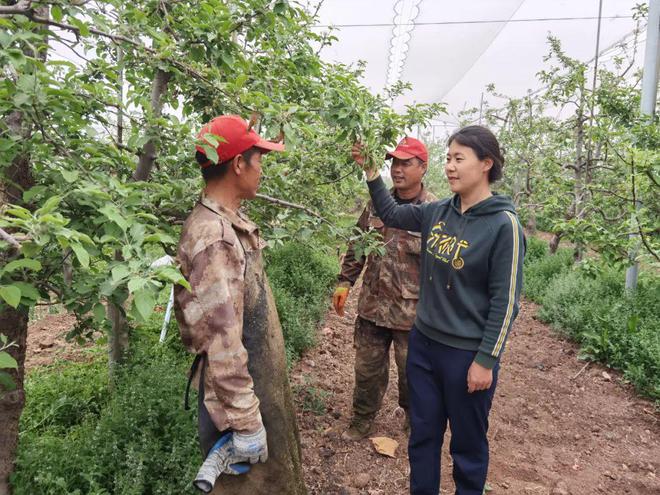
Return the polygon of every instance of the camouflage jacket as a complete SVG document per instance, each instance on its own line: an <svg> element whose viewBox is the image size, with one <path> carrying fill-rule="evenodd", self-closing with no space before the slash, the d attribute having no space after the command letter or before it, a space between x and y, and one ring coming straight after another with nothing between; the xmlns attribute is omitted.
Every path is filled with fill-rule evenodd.
<svg viewBox="0 0 660 495"><path fill-rule="evenodd" d="M353 245L349 244L348 249L342 264L339 281L354 284L364 268L363 284L358 303L358 313L360 317L383 327L400 330L411 330L414 321L419 292L421 234L387 227L383 223L376 215L370 200L358 220L357 227L364 231L372 228L378 230L382 237L387 252L382 256L372 255L357 258ZM432 202L436 200L435 196L424 188L412 203Z"/></svg>
<svg viewBox="0 0 660 495"><path fill-rule="evenodd" d="M241 214L229 211L210 198L203 196L184 223L178 250L178 259L182 273L191 286L192 292L180 286L175 286L175 313L179 326L182 340L189 352L205 355L209 364L204 375L205 403L213 422L219 431L230 429L240 432L253 432L263 425L252 377L248 370L248 354L242 342L246 257L249 251L261 250L265 243L260 239L257 226Z"/></svg>

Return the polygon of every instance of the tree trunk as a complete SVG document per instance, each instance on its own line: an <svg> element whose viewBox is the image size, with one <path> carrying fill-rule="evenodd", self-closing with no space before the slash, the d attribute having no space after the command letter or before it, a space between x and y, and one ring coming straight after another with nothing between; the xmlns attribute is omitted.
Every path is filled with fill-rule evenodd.
<svg viewBox="0 0 660 495"><path fill-rule="evenodd" d="M527 220L526 227L527 232L531 235L535 234L537 230L537 223L536 210L534 207L530 207L529 210L529 216Z"/></svg>
<svg viewBox="0 0 660 495"><path fill-rule="evenodd" d="M0 334L6 335L9 341L17 343L17 347L11 347L7 351L17 362L18 366L16 370L8 370L16 386L15 390L5 394L0 386L0 495L9 495L11 491L9 478L14 469L15 455L18 443L19 422L25 403L24 381L26 349L29 315L28 308L21 306L15 309L3 304L3 309L0 313ZM0 177L0 204L12 203L27 206L22 202L23 192L31 188L34 184L29 154L18 154ZM14 111L8 117L6 121L10 135L29 139L32 129L25 124L22 112ZM31 57L38 56L41 61L46 61L47 49L35 54L32 50L33 45L24 48L25 54ZM49 17L49 6L35 8L35 13L41 17ZM8 261L0 255L0 267ZM39 31L47 34L47 28L39 28ZM4 256L12 256L11 252ZM28 6L27 2L21 2Z"/></svg>
<svg viewBox="0 0 660 495"><path fill-rule="evenodd" d="M15 371L10 369L2 370L9 373L16 386L16 390L6 393L0 385L0 446L0 495L7 495L11 493L9 482L9 477L13 471L15 454L18 442L19 421L25 403L24 380L28 316L28 310L22 306L17 309L12 308L5 304L0 312L0 334L4 334L10 342L14 342L18 347L11 347L6 351L18 362L18 367ZM22 155L16 157L12 163L6 170L0 193L1 204L13 203L20 204L23 190L29 188L33 182L28 156ZM22 115L18 112L14 112L8 117L7 122L12 134L25 136ZM9 252L6 256L0 256L0 266L4 266L8 261Z"/></svg>
<svg viewBox="0 0 660 495"><path fill-rule="evenodd" d="M123 310L121 307L109 301L107 308L107 314L111 324L111 331L108 340L108 354L109 376L111 387L114 382L116 377L117 366L123 362L129 347L129 330Z"/></svg>
<svg viewBox="0 0 660 495"><path fill-rule="evenodd" d="M6 370L11 376L16 386L16 390L3 394L1 387L0 390L0 442L1 447L0 452L0 495L7 495L11 493L11 489L9 485L9 477L13 471L15 454L18 442L19 420L25 403L24 380L24 367L27 335L28 317L27 309L22 306L18 309L8 308L0 313L0 334L6 335L10 342L15 342L19 347L12 347L7 351L18 363L18 370Z"/></svg>
<svg viewBox="0 0 660 495"><path fill-rule="evenodd" d="M9 342L17 343L17 347L11 347L6 351L18 362L18 368L14 370L6 370L11 376L16 386L16 390L6 393L0 386L0 446L0 495L7 495L11 493L11 488L9 484L9 476L13 473L15 455L18 442L19 421L25 403L24 380L24 367L28 326L28 309L20 305L16 310L4 304L0 313L0 334L7 336ZM5 171L0 192L0 204L22 204L22 193L34 185L30 164L29 155L18 155ZM29 138L29 132L24 126L22 113L13 111L7 119L7 123L11 134ZM7 263L12 253L10 252L0 257L0 267Z"/></svg>
<svg viewBox="0 0 660 495"><path fill-rule="evenodd" d="M18 155L14 159L11 165L5 169L2 179L0 194L1 204L22 204L22 196L24 191L34 185L34 181L28 156L24 155ZM11 134L28 138L30 134L29 130L24 129L22 113L14 111L8 116L6 121Z"/></svg>
<svg viewBox="0 0 660 495"><path fill-rule="evenodd" d="M526 169L525 180L525 190L530 201L533 197L532 182L532 165L530 160L526 160L527 165ZM529 208L529 218L527 224L527 229L530 234L535 234L537 229L536 205ZM531 118L531 104L530 106L530 120Z"/></svg>
<svg viewBox="0 0 660 495"><path fill-rule="evenodd" d="M11 493L11 489L9 485L9 477L13 471L15 454L18 442L19 420L25 403L24 380L24 367L27 335L28 317L28 310L21 306L17 309L9 308L0 313L0 334L6 335L10 342L15 342L19 347L12 347L6 351L18 362L18 370L6 370L11 376L16 386L15 390L4 394L0 387L0 439L0 486L0 495L7 495Z"/></svg>
<svg viewBox="0 0 660 495"><path fill-rule="evenodd" d="M9 477L13 471L15 454L18 442L19 420L25 403L24 380L28 316L28 309L20 305L17 309L12 308L5 304L0 312L0 333L8 337L9 342L15 342L18 347L11 347L6 351L18 362L18 368L14 370L6 370L11 376L16 386L15 390L5 394L0 386L0 393L0 451L0 495L7 495L11 493L9 482ZM4 204L8 203L21 204L23 191L30 188L34 183L30 167L29 156L19 154L5 171L5 178L2 182L3 187L0 191L0 203ZM30 137L23 127L23 118L19 112L13 112L7 119L11 134ZM4 266L8 261L8 252L4 257L0 255L0 266Z"/></svg>
<svg viewBox="0 0 660 495"><path fill-rule="evenodd" d="M549 242L549 250L551 254L555 254L558 248L561 238L561 234L554 234L550 241Z"/></svg>
<svg viewBox="0 0 660 495"><path fill-rule="evenodd" d="M162 98L167 89L167 86L172 74L161 69L157 69L152 85L151 92L151 110L153 119L159 118L162 114L163 103ZM139 155L139 162L132 180L141 181L147 180L155 162L156 156L156 146L155 139L151 138L143 147ZM153 125L150 130L153 134L157 130Z"/></svg>
<svg viewBox="0 0 660 495"><path fill-rule="evenodd" d="M576 156L574 174L575 179L574 186L574 199L572 209L572 217L578 220L582 218L584 213L584 209L585 183L586 179L585 175L586 161L584 157L584 144L585 140L584 125L585 121L584 110L584 91L582 91L580 97L580 103L577 114L576 137ZM584 250L584 245L580 240L575 239L574 259L576 262L581 261Z"/></svg>
<svg viewBox="0 0 660 495"><path fill-rule="evenodd" d="M129 328L122 308L112 303L108 303L108 317L111 322L111 332L109 338L109 370L111 382L115 381L117 365L123 361L129 348ZM159 118L162 114L163 103L162 98L165 93L172 74L157 68L152 84L151 93L151 106L152 118ZM132 180L137 181L143 181L148 179L156 158L156 146L155 139L151 138L143 147L139 155L139 161ZM118 121L118 144L122 144L123 123ZM119 86L120 99L120 109L123 104L123 88ZM116 252L115 260L122 260L121 252ZM147 132L154 133L158 130L153 125ZM118 61L124 56L118 50ZM120 85L123 83L120 78Z"/></svg>

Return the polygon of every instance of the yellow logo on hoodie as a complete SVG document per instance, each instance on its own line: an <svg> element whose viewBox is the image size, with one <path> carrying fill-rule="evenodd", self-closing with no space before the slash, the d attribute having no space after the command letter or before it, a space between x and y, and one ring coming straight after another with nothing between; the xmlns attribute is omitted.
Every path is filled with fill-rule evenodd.
<svg viewBox="0 0 660 495"><path fill-rule="evenodd" d="M427 252L436 258L446 263L451 263L454 269L459 270L463 268L465 264L464 260L460 255L462 250L469 248L470 244L465 240L460 240L456 237L443 232L445 226L445 222L440 222L431 229L427 242L426 248Z"/></svg>

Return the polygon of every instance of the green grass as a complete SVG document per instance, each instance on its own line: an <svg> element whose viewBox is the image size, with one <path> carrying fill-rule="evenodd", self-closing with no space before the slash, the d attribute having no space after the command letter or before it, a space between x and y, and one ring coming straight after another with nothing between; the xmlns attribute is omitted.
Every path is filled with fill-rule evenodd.
<svg viewBox="0 0 660 495"><path fill-rule="evenodd" d="M335 257L326 254L305 244L291 243L270 251L267 257L267 271L276 301L279 316L282 324L287 355L287 361L290 365L307 349L316 343L316 328L328 307L328 295L335 282L339 268Z"/></svg>
<svg viewBox="0 0 660 495"><path fill-rule="evenodd" d="M15 494L154 494L193 493L190 483L201 460L197 445L194 413L183 409L182 400L190 359L182 348L174 328L167 343L157 343L159 322L154 317L153 324L133 331L131 345L132 353L126 365L120 370L115 390L111 391L108 385L107 362L104 354L99 354L92 363L61 363L31 373L26 383L27 404L22 417L17 466L12 482Z"/></svg>

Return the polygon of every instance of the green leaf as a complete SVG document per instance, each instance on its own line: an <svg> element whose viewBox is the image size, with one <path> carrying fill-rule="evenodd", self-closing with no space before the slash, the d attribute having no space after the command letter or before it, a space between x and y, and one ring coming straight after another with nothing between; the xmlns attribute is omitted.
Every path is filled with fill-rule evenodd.
<svg viewBox="0 0 660 495"><path fill-rule="evenodd" d="M37 243L29 241L21 243L21 248L20 250L23 255L27 257L31 257L36 255L40 252L41 248Z"/></svg>
<svg viewBox="0 0 660 495"><path fill-rule="evenodd" d="M230 52L224 51L221 54L221 58L224 63L225 64L226 64L228 68L232 68L235 62L235 60L233 56Z"/></svg>
<svg viewBox="0 0 660 495"><path fill-rule="evenodd" d="M42 267L41 263L37 260L26 258L22 258L24 259L15 260L8 263L0 273L10 273L16 270L26 268L35 271L39 271Z"/></svg>
<svg viewBox="0 0 660 495"><path fill-rule="evenodd" d="M105 234L107 235L103 235L99 240L98 238L98 242L102 244L109 243L114 243L119 241L119 239L111 235Z"/></svg>
<svg viewBox="0 0 660 495"><path fill-rule="evenodd" d="M82 267L87 268L89 267L89 263L90 259L89 255L87 251L81 244L77 243L72 243L70 247L75 253L78 260Z"/></svg>
<svg viewBox="0 0 660 495"><path fill-rule="evenodd" d="M152 214L141 212L135 214L136 218L145 219L150 220L154 222L159 222L160 220L159 218Z"/></svg>
<svg viewBox="0 0 660 495"><path fill-rule="evenodd" d="M0 371L0 387L2 388L6 391L12 391L16 389L16 385L12 378L8 373Z"/></svg>
<svg viewBox="0 0 660 495"><path fill-rule="evenodd" d="M61 170L61 173L66 182L71 183L73 183L77 181L79 177L79 173L77 171Z"/></svg>
<svg viewBox="0 0 660 495"><path fill-rule="evenodd" d="M21 107L26 104L30 101L32 95L27 93L21 92L17 92L14 96L13 101L14 105L18 107Z"/></svg>
<svg viewBox="0 0 660 495"><path fill-rule="evenodd" d="M59 22L61 21L63 17L63 13L61 7L58 5L54 5L51 10L51 14L52 16L55 21Z"/></svg>
<svg viewBox="0 0 660 495"><path fill-rule="evenodd" d="M151 291L147 290L140 290L135 293L133 303L138 313L144 321L148 320L152 313L155 306L155 300Z"/></svg>
<svg viewBox="0 0 660 495"><path fill-rule="evenodd" d="M80 20L75 18L70 18L70 23L77 27L81 36L86 37L90 35L90 31L88 26L87 25L87 24Z"/></svg>
<svg viewBox="0 0 660 495"><path fill-rule="evenodd" d="M117 208L111 204L107 204L98 210L102 214L111 221L118 225L123 231L126 231L128 227L128 223L126 221L121 215Z"/></svg>
<svg viewBox="0 0 660 495"><path fill-rule="evenodd" d="M35 214L37 217L45 215L55 210L59 205L62 199L61 196L56 195L48 198L42 207L36 210Z"/></svg>
<svg viewBox="0 0 660 495"><path fill-rule="evenodd" d="M155 243L172 244L176 244L176 241L172 237L167 234L163 233L158 233L149 235L144 238L144 242Z"/></svg>
<svg viewBox="0 0 660 495"><path fill-rule="evenodd" d="M116 283L129 275L129 270L127 266L122 264L123 265L118 265L114 267L111 271L112 277L113 282Z"/></svg>
<svg viewBox="0 0 660 495"><path fill-rule="evenodd" d="M74 237L79 241L83 243L88 245L93 246L96 244L94 242L87 234L79 232L78 231L77 236Z"/></svg>
<svg viewBox="0 0 660 495"><path fill-rule="evenodd" d="M1 45L4 49L5 48L9 47L13 40L13 38L9 33L4 31L0 31L0 47Z"/></svg>
<svg viewBox="0 0 660 495"><path fill-rule="evenodd" d="M21 290L14 285L10 285L6 286L0 286L0 298L1 296L10 307L16 308L20 302L21 296Z"/></svg>
<svg viewBox="0 0 660 495"><path fill-rule="evenodd" d="M141 289L146 285L147 281L148 280L141 277L136 277L138 278L133 278L129 281L127 285L130 294L140 290Z"/></svg>
<svg viewBox="0 0 660 495"><path fill-rule="evenodd" d="M17 281L12 284L20 289L22 299L26 299L32 302L35 302L42 298L38 290L32 285L28 283L21 281ZM22 303L25 304L25 302Z"/></svg>
<svg viewBox="0 0 660 495"><path fill-rule="evenodd" d="M20 219L27 220L32 218L30 211L26 209L19 206L11 206L13 207L5 209L5 213L10 214Z"/></svg>
<svg viewBox="0 0 660 495"><path fill-rule="evenodd" d="M103 322L106 317L106 310L103 304L99 302L99 303L95 304L93 308L93 312L95 321L99 323Z"/></svg>
<svg viewBox="0 0 660 495"><path fill-rule="evenodd" d="M165 266L158 269L155 276L162 280L171 282L175 284L181 285L190 291L191 289L190 285L178 269L172 266Z"/></svg>
<svg viewBox="0 0 660 495"><path fill-rule="evenodd" d="M212 133L204 133L203 138L207 143L216 148L219 144L221 138Z"/></svg>
<svg viewBox="0 0 660 495"><path fill-rule="evenodd" d="M18 364L14 358L6 352L2 351L1 353L0 351L0 368L5 368L5 369L9 368L16 369L18 368Z"/></svg>
<svg viewBox="0 0 660 495"><path fill-rule="evenodd" d="M238 88L242 88L245 84L247 82L248 76L247 74L241 74L236 77L234 83Z"/></svg>
<svg viewBox="0 0 660 495"><path fill-rule="evenodd" d="M23 193L23 200L28 203L32 201L34 197L40 194L46 190L47 188L44 186L34 186L28 190Z"/></svg>
<svg viewBox="0 0 660 495"><path fill-rule="evenodd" d="M288 2L285 0L278 0L275 4L273 10L274 14L280 15L287 11L288 6Z"/></svg>
<svg viewBox="0 0 660 495"><path fill-rule="evenodd" d="M207 158L214 163L218 163L219 157L216 149L211 146L207 144L202 144L201 147L202 147Z"/></svg>

